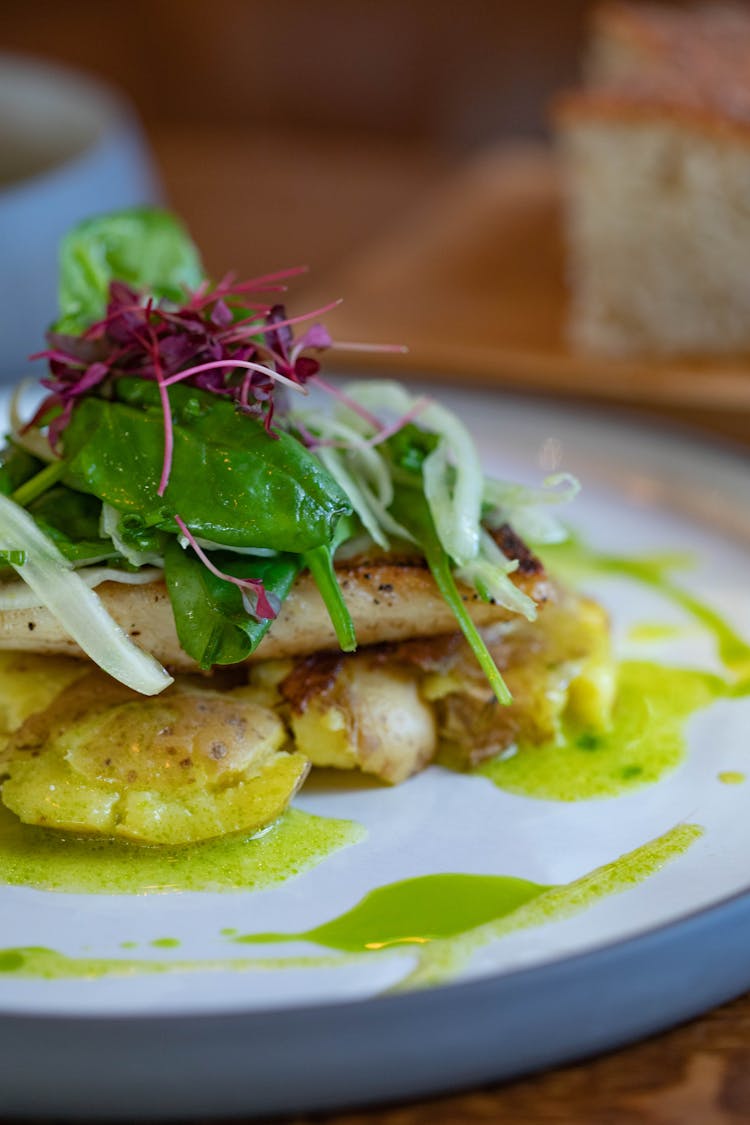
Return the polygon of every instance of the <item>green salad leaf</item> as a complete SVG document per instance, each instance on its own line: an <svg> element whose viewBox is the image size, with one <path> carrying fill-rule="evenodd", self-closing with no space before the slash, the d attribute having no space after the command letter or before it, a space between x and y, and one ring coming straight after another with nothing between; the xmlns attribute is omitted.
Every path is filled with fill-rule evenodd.
<svg viewBox="0 0 750 1125"><path fill-rule="evenodd" d="M24 505L42 531L51 539L64 557L76 565L115 558L119 555L111 540L100 535L101 502L94 497L54 483L54 474L50 474L50 467L11 441L3 452L0 467L0 493L17 501L28 484L30 496ZM47 474L53 483L36 496L34 484L43 474ZM56 472L61 471L61 462L53 462ZM7 567L0 569L1 577L8 575Z"/></svg>
<svg viewBox="0 0 750 1125"><path fill-rule="evenodd" d="M346 495L311 453L298 441L283 432L271 438L259 419L237 412L233 403L197 390L176 386L172 388L174 442L173 471L163 498L157 492L164 448L164 424L156 387L150 382L122 379L118 385L118 396L140 403L137 408L124 402L85 397L77 407L64 435L65 484L94 495L124 514L140 518L143 527L152 526L178 533L172 517L177 513L187 522L194 535L230 547L267 549L303 553L332 542L339 520L352 511Z"/></svg>
<svg viewBox="0 0 750 1125"><path fill-rule="evenodd" d="M102 504L97 498L57 484L28 504L28 510L38 525L55 544L60 552L70 561L78 565L87 562L102 561L118 557L118 553L110 538L102 538L99 533L101 510Z"/></svg>
<svg viewBox="0 0 750 1125"><path fill-rule="evenodd" d="M178 301L184 298L186 288L195 289L205 277L197 249L182 224L169 212L151 208L134 208L93 217L78 224L64 238L61 244L59 263L59 318L54 327L55 332L73 335L79 334L105 314L110 283L115 279L140 290L146 290L156 297Z"/></svg>
<svg viewBox="0 0 750 1125"><path fill-rule="evenodd" d="M242 661L255 650L271 625L271 620L257 620L248 615L238 587L213 575L189 548L183 549L175 538L169 538L164 551L164 566L165 578L174 614L178 638L184 651L205 670L216 664L232 664ZM301 557L289 554L281 554L268 558L241 556L227 552L211 552L212 561L224 572L238 578L260 579L268 592L283 602L303 565Z"/></svg>
<svg viewBox="0 0 750 1125"><path fill-rule="evenodd" d="M419 429L412 424L404 427L384 443L393 464L396 487L390 509L391 514L413 537L420 547L440 592L453 613L458 624L499 702L505 705L511 701L510 693L465 605L456 585L452 569L452 561L441 543L424 489L423 474L424 461L434 449L439 439L437 435Z"/></svg>
<svg viewBox="0 0 750 1125"><path fill-rule="evenodd" d="M0 466L0 491L3 495L10 496L23 484L38 474L44 467L44 463L20 446L10 441L3 451Z"/></svg>

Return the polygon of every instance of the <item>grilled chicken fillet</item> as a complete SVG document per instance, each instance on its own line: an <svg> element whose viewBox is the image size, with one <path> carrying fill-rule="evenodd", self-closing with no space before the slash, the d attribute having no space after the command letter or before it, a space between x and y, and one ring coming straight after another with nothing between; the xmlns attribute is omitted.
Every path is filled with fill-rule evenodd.
<svg viewBox="0 0 750 1125"><path fill-rule="evenodd" d="M456 630L455 618L440 594L421 556L391 556L368 560L355 560L337 567L337 576L353 621L360 646L447 634ZM164 582L160 581L138 587L106 582L96 589L106 609L130 637L169 668L180 671L195 670L195 665L179 646L170 602ZM249 659L253 662L308 655L315 652L337 650L337 640L326 609L312 577L307 572L298 579L263 641ZM56 655L83 655L46 608L0 612L0 648ZM548 599L550 584L541 563L509 528L505 527L495 534L500 548L520 564L512 577L517 586L540 606ZM502 607L485 602L469 587L460 590L473 619L480 627L508 619L512 615Z"/></svg>

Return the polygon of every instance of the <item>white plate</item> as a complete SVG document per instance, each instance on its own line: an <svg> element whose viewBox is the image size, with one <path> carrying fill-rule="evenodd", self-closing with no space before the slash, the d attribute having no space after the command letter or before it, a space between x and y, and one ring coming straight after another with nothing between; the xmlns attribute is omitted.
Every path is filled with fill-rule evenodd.
<svg viewBox="0 0 750 1125"><path fill-rule="evenodd" d="M688 721L689 751L682 765L655 784L606 800L565 803L506 794L481 777L462 776L434 767L398 788L312 785L296 803L307 812L351 819L366 827L367 839L337 852L297 878L264 891L126 896L57 894L0 886L1 947L50 946L67 956L191 961L192 971L62 980L0 976L0 1068L4 1112L118 1117L292 1111L423 1092L502 1076L613 1044L671 1022L750 986L750 969L737 943L750 924L747 865L750 848L750 784L722 785L720 771L750 771L750 697L717 702ZM748 462L680 435L615 422L604 416L494 395L439 391L440 397L464 416L478 439L488 472L531 482L560 468L575 473L585 485L569 521L596 548L620 555L675 551L693 553L697 564L680 581L750 638ZM412 876L448 872L513 875L545 884L568 884L682 824L701 825L703 836L651 876L577 911L485 941L436 987L377 999L414 969L418 955L406 946L351 958L305 943L238 947L222 930L303 932L350 909L371 889ZM611 611L620 653L724 674L711 636L677 606L645 587L615 577L589 584ZM645 620L674 623L680 630L658 644L628 640L628 629ZM221 965L234 957L290 957L291 965L239 971ZM706 926L720 957L706 957L706 934L695 929ZM151 943L166 936L179 940L178 949L156 948ZM411 1035L422 1038L419 1056L408 1049ZM677 953L688 987L674 974ZM40 1050L47 1081L39 1088Z"/></svg>

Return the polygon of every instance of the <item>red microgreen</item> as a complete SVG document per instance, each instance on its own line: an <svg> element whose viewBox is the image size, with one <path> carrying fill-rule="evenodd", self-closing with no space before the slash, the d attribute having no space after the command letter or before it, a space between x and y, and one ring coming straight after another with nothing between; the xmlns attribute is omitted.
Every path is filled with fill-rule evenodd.
<svg viewBox="0 0 750 1125"><path fill-rule="evenodd" d="M419 397L410 409L390 424L383 427L368 440L367 444L373 447L382 443L412 422L431 404L432 400L426 396Z"/></svg>
<svg viewBox="0 0 750 1125"><path fill-rule="evenodd" d="M167 388L178 381L233 400L241 411L261 417L271 437L271 423L278 404L274 396L274 384L298 389L314 378L321 388L341 399L341 393L318 378L320 360L308 353L338 346L321 323L312 323L295 341L294 328L335 308L340 302L335 300L309 313L288 316L283 305L257 302L254 295L286 288L281 282L305 272L307 267L295 267L239 283L230 273L213 285L205 281L186 295L185 303L179 307L145 297L121 281L112 281L105 315L78 336L50 335L48 349L33 358L47 358L50 372L41 382L49 392L26 428L48 426L48 438L55 449L72 415L77 400L88 394L109 396L112 382L123 376L140 377L157 383L164 417L164 461L157 492L162 496L169 482L173 446L172 427ZM371 415L347 401L349 405L374 425L378 423ZM368 345L346 345L359 349Z"/></svg>
<svg viewBox="0 0 750 1125"><path fill-rule="evenodd" d="M174 447L173 423L168 388L178 382L233 400L238 410L261 419L271 439L275 437L270 425L280 404L275 394L287 388L302 391L310 381L360 414L378 431L373 441L385 440L380 422L337 389L319 378L320 362L312 353L340 346L364 351L368 345L337 345L322 324L308 322L337 307L338 299L306 314L288 316L284 304L263 302L262 295L286 291L285 281L307 271L305 267L293 267L239 283L231 273L214 284L204 280L178 305L142 294L120 280L111 281L105 315L77 336L49 333L48 348L31 358L48 360L49 372L41 381L48 393L24 429L47 427L48 441L55 452L79 400L88 395L111 398L115 382L122 377L140 378L157 383L164 427L164 456L157 492L162 497L169 485ZM279 608L260 580L238 579L219 570L200 547L181 518L175 517L178 527L198 557L212 573L240 588L247 611L262 620L275 617ZM314 444L313 434L300 434L303 442ZM295 327L308 325L295 340Z"/></svg>
<svg viewBox="0 0 750 1125"><path fill-rule="evenodd" d="M188 368L164 380L165 386L184 381L202 372L214 369L224 369L230 372L234 370L245 370L249 372L257 372L298 392L304 393L304 389L300 382L288 378L266 365L236 358L231 361L223 360L217 360ZM246 375L240 389L240 398L242 394L242 389L247 381Z"/></svg>
<svg viewBox="0 0 750 1125"><path fill-rule="evenodd" d="M206 281L186 297L185 305L178 307L146 298L122 282L112 281L105 315L79 336L50 336L48 349L35 357L49 360L49 375L40 382L49 391L28 426L48 426L48 438L55 449L72 415L76 401L88 393L109 396L111 383L122 376L140 377L157 382L164 419L164 460L157 493L163 495L169 482L173 448L172 424L167 388L177 381L234 400L239 410L262 418L269 433L276 406L273 391L275 383L299 389L320 369L318 360L294 346L292 326L319 312L288 318L283 305L269 305L256 300L254 295L285 288L278 282L305 271L303 266L239 283L229 274L213 287ZM324 336L314 336L303 347L322 348Z"/></svg>
<svg viewBox="0 0 750 1125"><path fill-rule="evenodd" d="M274 619L278 614L280 606L276 597L266 590L260 579L241 579L220 570L202 549L184 521L178 514L174 518L182 534L205 567L215 576L236 586L241 590L243 604L248 613L260 620Z"/></svg>

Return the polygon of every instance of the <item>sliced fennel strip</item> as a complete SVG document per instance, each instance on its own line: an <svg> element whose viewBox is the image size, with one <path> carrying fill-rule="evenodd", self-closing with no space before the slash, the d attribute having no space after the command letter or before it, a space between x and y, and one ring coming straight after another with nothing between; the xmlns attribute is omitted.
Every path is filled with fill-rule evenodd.
<svg viewBox="0 0 750 1125"><path fill-rule="evenodd" d="M449 410L435 402L429 402L419 413L417 424L439 435L441 442L425 459L423 469L426 496L439 538L444 549L457 565L463 565L476 557L479 549L481 511L484 478L478 452L472 437L460 419ZM373 380L366 383L348 385L343 390L349 398L371 411L386 410L403 415L413 410L417 400L396 382ZM362 428L362 421L346 408L337 407L336 415L357 428Z"/></svg>
<svg viewBox="0 0 750 1125"><path fill-rule="evenodd" d="M557 473L545 478L540 489L514 483L486 478L483 498L484 520L489 527L496 528L507 522L521 538L533 544L544 545L562 542L569 537L568 529L549 511L550 507L566 505L573 500L580 490L580 483L570 473Z"/></svg>
<svg viewBox="0 0 750 1125"><path fill-rule="evenodd" d="M521 615L530 621L536 620L537 607L534 601L511 581L509 576L517 570L519 561L507 559L491 536L482 528L480 540L480 550L477 558L455 571L455 576L478 590L481 589L495 603L501 605L510 611Z"/></svg>
<svg viewBox="0 0 750 1125"><path fill-rule="evenodd" d="M413 536L392 518L388 510L393 498L393 484L389 467L380 452L368 443L358 429L319 411L298 409L290 414L291 422L300 421L322 441L314 450L315 455L348 496L354 510L365 530L379 547L387 551L390 547L389 534L411 542Z"/></svg>
<svg viewBox="0 0 750 1125"><path fill-rule="evenodd" d="M163 570L155 567L144 567L137 572L120 570L112 567L102 566L89 566L76 568L76 573L89 588L93 589L105 582L135 586L148 584L163 576ZM44 607L45 603L24 581L0 582L0 611L23 610L30 610Z"/></svg>
<svg viewBox="0 0 750 1125"><path fill-rule="evenodd" d="M110 538L115 548L131 565L136 566L154 565L163 566L163 559L155 553L138 551L126 543L119 534L120 512L105 502L102 505L100 525L100 534L105 538Z"/></svg>
<svg viewBox="0 0 750 1125"><path fill-rule="evenodd" d="M59 622L68 634L95 663L114 678L144 695L156 695L171 683L172 679L154 658L136 646L108 613L100 600L26 511L4 495L0 495L0 538L15 550L25 551L25 563L13 566L19 576Z"/></svg>

